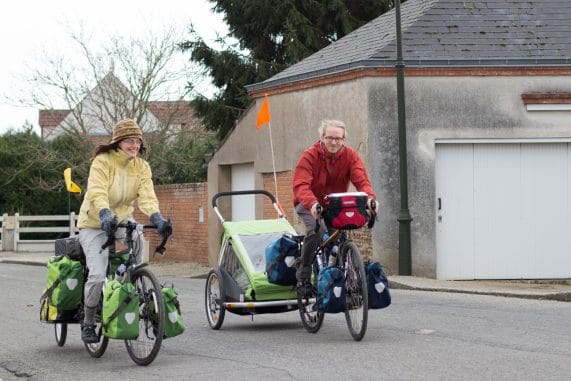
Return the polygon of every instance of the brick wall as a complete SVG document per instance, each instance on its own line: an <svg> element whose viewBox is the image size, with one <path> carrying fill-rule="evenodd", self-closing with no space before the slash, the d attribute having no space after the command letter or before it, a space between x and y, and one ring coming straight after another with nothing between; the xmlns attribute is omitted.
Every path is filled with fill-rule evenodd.
<svg viewBox="0 0 571 381"><path fill-rule="evenodd" d="M150 261L183 261L203 264L208 266L208 196L206 183L197 183L195 184L177 184L156 186L155 190L160 204L161 211L166 218L170 218L173 222L173 228L174 234L167 244L167 253L165 257L156 256ZM150 253L160 241L156 233L150 231L145 234L150 243ZM149 220L136 207L135 218L140 222L145 223Z"/></svg>
<svg viewBox="0 0 571 381"><path fill-rule="evenodd" d="M174 233L167 245L167 254L163 257L156 256L150 261L180 261L197 263L209 266L208 255L208 194L206 183L190 183L188 184L158 185L155 189L163 215L172 220ZM292 184L292 171L285 171L276 174L279 201L288 221L293 224L299 219L294 214ZM362 254L366 259L372 252L372 240L370 231L366 228L350 231L350 236L358 246ZM275 195L275 185L273 173L263 174L264 189ZM264 218L276 218L276 213L267 197L264 197L264 207L263 214ZM160 242L158 235L154 232L150 231L145 234L150 243L150 251ZM136 207L134 216L140 223L147 223L148 219Z"/></svg>
<svg viewBox="0 0 571 381"><path fill-rule="evenodd" d="M360 229L350 231L349 236L357 246L364 260L370 260L372 256L372 238L371 231L365 227Z"/></svg>
<svg viewBox="0 0 571 381"><path fill-rule="evenodd" d="M292 179L292 171L285 171L283 172L276 173L277 185L277 198L287 220L291 223L294 219ZM276 196L276 180L275 182L273 173L266 173L262 175L263 179L263 188ZM264 218L270 218L268 219L276 218L276 213L268 197L264 197L264 207L263 214Z"/></svg>

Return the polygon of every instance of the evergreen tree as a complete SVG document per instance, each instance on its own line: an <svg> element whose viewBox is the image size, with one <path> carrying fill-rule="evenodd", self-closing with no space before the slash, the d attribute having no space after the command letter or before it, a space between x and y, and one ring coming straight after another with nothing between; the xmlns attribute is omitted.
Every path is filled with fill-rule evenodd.
<svg viewBox="0 0 571 381"><path fill-rule="evenodd" d="M219 138L223 138L234 126L244 110L250 105L251 101L244 86L262 81L317 51L387 11L392 4L392 0L243 0L239 1L227 0L208 0L214 4L213 11L224 14L224 21L228 24L230 37L238 41L235 45L227 46L222 52L209 47L194 31L190 40L181 43L182 51L191 51L191 60L201 64L213 80L213 84L218 90L212 99L197 97L191 100L197 115L202 118L206 128L217 132Z"/></svg>

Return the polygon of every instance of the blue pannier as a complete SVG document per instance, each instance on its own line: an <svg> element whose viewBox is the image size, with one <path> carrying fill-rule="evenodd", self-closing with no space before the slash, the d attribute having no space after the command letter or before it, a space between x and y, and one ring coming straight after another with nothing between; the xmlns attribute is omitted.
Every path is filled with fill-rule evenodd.
<svg viewBox="0 0 571 381"><path fill-rule="evenodd" d="M318 276L317 291L317 304L319 310L328 313L337 313L345 311L346 305L346 294L344 278L344 274L340 268L331 266L320 269Z"/></svg>
<svg viewBox="0 0 571 381"><path fill-rule="evenodd" d="M387 277L384 272L383 266L378 262L370 262L366 268L366 276L368 293L369 307L371 309L378 309L388 307L391 303L391 296L389 290Z"/></svg>

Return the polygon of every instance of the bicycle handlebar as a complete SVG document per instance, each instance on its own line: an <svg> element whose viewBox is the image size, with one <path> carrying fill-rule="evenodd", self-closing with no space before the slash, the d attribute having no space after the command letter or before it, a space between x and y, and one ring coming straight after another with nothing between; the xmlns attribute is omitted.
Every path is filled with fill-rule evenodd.
<svg viewBox="0 0 571 381"><path fill-rule="evenodd" d="M107 234L107 238L106 242L102 245L101 249L104 250L109 247L109 255L112 256L115 252L115 234L118 228L127 228L127 237L131 235L134 230L143 229L158 229L154 224L139 224L135 222L129 221L118 223L115 216L111 225L111 231ZM168 219L164 230L164 234L160 243L155 249L154 254L158 254L163 255L166 250L166 244L168 239L172 234L172 221Z"/></svg>

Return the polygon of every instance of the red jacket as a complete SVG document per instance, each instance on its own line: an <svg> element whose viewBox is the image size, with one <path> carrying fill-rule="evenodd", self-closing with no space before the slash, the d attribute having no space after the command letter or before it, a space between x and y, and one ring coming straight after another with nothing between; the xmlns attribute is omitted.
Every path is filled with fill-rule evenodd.
<svg viewBox="0 0 571 381"><path fill-rule="evenodd" d="M293 180L294 206L300 203L309 211L314 203L318 202L323 205L323 199L328 193L347 192L351 182L358 191L367 193L371 198L376 199L374 192L361 159L356 151L346 145L335 154L331 154L319 140L303 152L294 170Z"/></svg>

